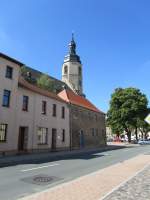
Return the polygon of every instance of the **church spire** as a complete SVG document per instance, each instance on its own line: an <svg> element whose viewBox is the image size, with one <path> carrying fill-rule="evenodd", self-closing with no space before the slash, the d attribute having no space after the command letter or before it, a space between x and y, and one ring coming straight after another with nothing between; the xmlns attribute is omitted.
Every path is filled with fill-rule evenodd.
<svg viewBox="0 0 150 200"><path fill-rule="evenodd" d="M72 32L72 36L71 41L68 46L69 46L69 52L67 56L65 56L64 62L77 62L81 63L80 58L76 53L76 43L74 39L74 35Z"/></svg>
<svg viewBox="0 0 150 200"><path fill-rule="evenodd" d="M62 81L64 81L75 93L79 95L83 95L83 91L82 76L82 65L80 59L80 58L76 53L76 43L74 39L74 34L72 34L72 37L70 42L68 46L69 46L69 50L68 55L65 56L63 65L62 70Z"/></svg>
<svg viewBox="0 0 150 200"><path fill-rule="evenodd" d="M74 34L72 32L72 39L68 46L69 46L69 54L74 55L76 55L76 44L74 40Z"/></svg>

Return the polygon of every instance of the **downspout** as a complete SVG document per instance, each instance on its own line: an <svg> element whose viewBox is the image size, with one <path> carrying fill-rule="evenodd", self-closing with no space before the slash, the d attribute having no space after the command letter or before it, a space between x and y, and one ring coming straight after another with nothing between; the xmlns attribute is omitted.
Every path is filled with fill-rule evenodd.
<svg viewBox="0 0 150 200"><path fill-rule="evenodd" d="M69 121L70 125L70 151L72 151L72 116L71 107L71 103L69 103L69 107L70 119L70 123Z"/></svg>

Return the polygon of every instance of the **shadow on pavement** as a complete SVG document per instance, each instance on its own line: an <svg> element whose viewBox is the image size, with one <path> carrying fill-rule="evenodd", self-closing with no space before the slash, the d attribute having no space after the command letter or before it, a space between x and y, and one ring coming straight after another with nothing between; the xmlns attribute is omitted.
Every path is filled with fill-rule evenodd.
<svg viewBox="0 0 150 200"><path fill-rule="evenodd" d="M100 153L108 151L121 149L128 148L132 148L132 146L130 147L128 147L120 145L109 145L102 149L103 148L99 149L81 150L77 150L61 152L52 152L31 154L27 154L11 156L4 156L0 158L0 168L6 167L19 165L24 164L41 164L49 162L57 161L62 160L70 160L74 159L79 160L77 159L87 160L94 159L99 157L106 156L102 154L98 155L94 155L97 153Z"/></svg>

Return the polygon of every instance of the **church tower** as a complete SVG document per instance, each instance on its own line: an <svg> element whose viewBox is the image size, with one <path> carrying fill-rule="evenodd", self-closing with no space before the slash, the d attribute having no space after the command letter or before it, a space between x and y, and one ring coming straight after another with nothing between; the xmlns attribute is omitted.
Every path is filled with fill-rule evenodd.
<svg viewBox="0 0 150 200"><path fill-rule="evenodd" d="M69 46L69 52L67 56L65 56L64 61L62 68L62 81L66 83L75 93L82 96L83 95L82 78L82 65L80 59L80 58L76 53L76 42L75 44L73 33L72 35L72 39L68 46Z"/></svg>

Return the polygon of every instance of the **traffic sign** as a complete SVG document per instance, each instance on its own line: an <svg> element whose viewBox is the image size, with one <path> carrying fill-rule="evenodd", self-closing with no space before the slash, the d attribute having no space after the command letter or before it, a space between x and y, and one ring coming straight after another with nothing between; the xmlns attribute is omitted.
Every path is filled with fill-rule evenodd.
<svg viewBox="0 0 150 200"><path fill-rule="evenodd" d="M149 125L150 123L150 113L145 119L145 120Z"/></svg>

